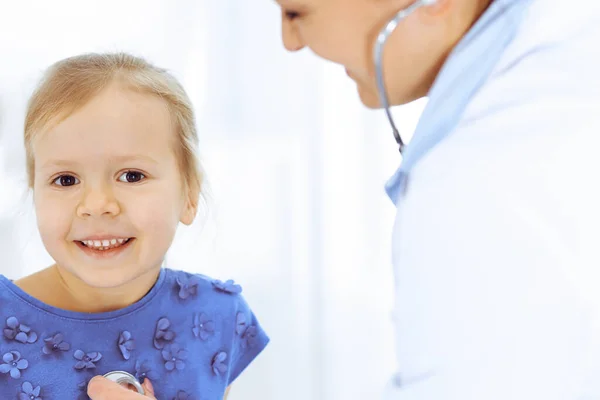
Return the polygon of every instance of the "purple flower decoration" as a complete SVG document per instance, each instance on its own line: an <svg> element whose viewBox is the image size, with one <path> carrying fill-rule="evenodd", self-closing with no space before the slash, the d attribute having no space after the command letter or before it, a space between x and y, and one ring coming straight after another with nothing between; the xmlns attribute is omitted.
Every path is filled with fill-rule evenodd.
<svg viewBox="0 0 600 400"><path fill-rule="evenodd" d="M74 354L74 358L79 361L75 364L74 368L78 370L87 369L93 369L97 366L94 364L102 358L102 354L99 352L91 352L86 354L81 350L76 350Z"/></svg>
<svg viewBox="0 0 600 400"><path fill-rule="evenodd" d="M62 351L66 351L70 350L70 344L63 341L63 333L58 333L53 336L48 337L44 339L45 344L42 350L44 354L48 355L54 352Z"/></svg>
<svg viewBox="0 0 600 400"><path fill-rule="evenodd" d="M169 329L171 325L170 321L166 318L161 318L157 323L157 325L154 337L154 347L159 350L162 350L166 345L174 340L175 336L175 332Z"/></svg>
<svg viewBox="0 0 600 400"><path fill-rule="evenodd" d="M141 384L147 378L155 382L159 379L158 374L153 371L148 365L147 361L142 361L141 363L138 359L135 364L135 376Z"/></svg>
<svg viewBox="0 0 600 400"><path fill-rule="evenodd" d="M184 300L191 296L196 296L198 291L198 283L197 279L193 276L188 276L184 273L180 273L176 280L179 287L178 294L179 298Z"/></svg>
<svg viewBox="0 0 600 400"><path fill-rule="evenodd" d="M241 335L245 332L247 325L247 319L245 314L241 312L237 312L236 323L236 333L237 335Z"/></svg>
<svg viewBox="0 0 600 400"><path fill-rule="evenodd" d="M6 326L4 330L4 335L7 339L11 340L15 340L23 343L27 343L31 344L37 341L38 337L36 333L32 331L30 327L24 324L20 324L16 317L12 316L6 320Z"/></svg>
<svg viewBox="0 0 600 400"><path fill-rule="evenodd" d="M213 280L212 283L215 288L219 291L226 293L233 294L240 294L242 291L242 287L239 285L235 284L233 280L228 280L225 282L223 282L219 280Z"/></svg>
<svg viewBox="0 0 600 400"><path fill-rule="evenodd" d="M202 313L200 315L196 314L194 316L194 325L192 330L195 337L200 339L204 341L208 339L209 337L213 335L214 331L214 322L208 318L206 314Z"/></svg>
<svg viewBox="0 0 600 400"><path fill-rule="evenodd" d="M226 352L219 352L213 357L211 365L213 372L218 376L227 372L228 367L225 363L228 357Z"/></svg>
<svg viewBox="0 0 600 400"><path fill-rule="evenodd" d="M0 373L7 374L5 373L10 373L11 378L15 379L19 379L21 376L21 371L27 369L28 365L28 361L25 359L21 359L21 354L17 351L11 351L4 354L2 358L4 364L0 364Z"/></svg>
<svg viewBox="0 0 600 400"><path fill-rule="evenodd" d="M194 400L195 398L191 395L188 394L184 391L178 391L177 395L172 399L175 400Z"/></svg>
<svg viewBox="0 0 600 400"><path fill-rule="evenodd" d="M174 344L167 350L162 350L161 354L165 363L165 367L168 371L172 371L175 369L179 370L183 370L185 366L185 362L184 362L187 358L187 350L181 349L178 345Z"/></svg>
<svg viewBox="0 0 600 400"><path fill-rule="evenodd" d="M42 397L40 397L40 393L41 389L38 385L35 389L31 383L26 381L22 385L22 391L19 395L19 400L42 400Z"/></svg>
<svg viewBox="0 0 600 400"><path fill-rule="evenodd" d="M129 360L131 355L131 351L135 350L135 344L131 334L129 331L124 331L120 333L118 342L118 346L122 355L125 360Z"/></svg>
<svg viewBox="0 0 600 400"><path fill-rule="evenodd" d="M246 330L242 336L241 347L244 349L251 348L255 346L257 344L258 340L257 338L258 330L256 326L249 326Z"/></svg>

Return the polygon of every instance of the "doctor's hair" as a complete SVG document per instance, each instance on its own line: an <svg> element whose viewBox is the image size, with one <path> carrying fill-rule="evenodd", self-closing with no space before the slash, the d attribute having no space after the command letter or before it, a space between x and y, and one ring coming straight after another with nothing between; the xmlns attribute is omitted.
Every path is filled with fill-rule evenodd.
<svg viewBox="0 0 600 400"><path fill-rule="evenodd" d="M37 135L52 128L83 107L104 89L115 82L127 89L161 98L167 103L171 116L177 138L174 150L177 157L185 188L190 194L190 199L197 204L203 188L204 174L197 156L198 137L192 104L182 85L166 70L155 66L143 59L126 53L88 53L60 60L49 67L29 101L24 126L24 140L26 155L28 185L31 190L34 184L34 171L35 161L33 151L33 142Z"/></svg>

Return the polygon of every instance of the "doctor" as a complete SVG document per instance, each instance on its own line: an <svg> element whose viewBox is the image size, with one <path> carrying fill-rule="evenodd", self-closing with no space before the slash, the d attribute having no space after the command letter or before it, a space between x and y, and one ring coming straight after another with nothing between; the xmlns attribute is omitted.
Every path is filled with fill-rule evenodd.
<svg viewBox="0 0 600 400"><path fill-rule="evenodd" d="M398 373L390 379L385 398L401 400L552 400L600 399L600 191L597 184L600 167L600 2L594 0L322 0L277 0L281 7L283 44L290 52L308 48L321 57L342 65L356 84L361 101L369 108L401 105L425 96L430 98L411 142L405 145L388 113L399 150L398 167L385 188L397 211L393 240L393 262L396 276L395 331Z"/></svg>

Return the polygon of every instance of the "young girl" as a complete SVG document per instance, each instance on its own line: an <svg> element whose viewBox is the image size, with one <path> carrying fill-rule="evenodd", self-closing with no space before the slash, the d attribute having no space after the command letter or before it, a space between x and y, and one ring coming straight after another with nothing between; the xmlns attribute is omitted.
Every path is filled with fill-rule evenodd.
<svg viewBox="0 0 600 400"><path fill-rule="evenodd" d="M14 282L0 275L0 394L2 399L88 399L87 386L92 377L122 371L135 378L130 384L144 383L141 389L159 399L222 399L228 387L265 347L269 340L240 293L243 289L232 281L223 281L161 267L179 223L190 225L195 218L203 180L195 153L197 140L191 103L181 85L168 73L128 54L89 54L62 60L50 68L30 102L25 121L25 140L28 173L42 240L55 264L35 274Z"/></svg>

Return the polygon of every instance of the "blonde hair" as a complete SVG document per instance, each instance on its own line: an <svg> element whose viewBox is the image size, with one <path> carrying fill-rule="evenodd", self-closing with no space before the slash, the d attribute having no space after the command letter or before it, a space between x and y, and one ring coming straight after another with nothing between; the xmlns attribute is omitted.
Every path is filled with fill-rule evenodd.
<svg viewBox="0 0 600 400"><path fill-rule="evenodd" d="M26 152L28 184L33 189L35 163L32 146L35 138L41 131L61 122L86 104L95 96L112 83L117 81L138 92L158 96L168 104L178 138L175 151L186 188L193 194L192 198L195 204L203 184L203 174L196 154L198 139L195 123L195 118L191 102L181 84L168 72L151 64L145 60L125 53L108 53L102 54L90 53L64 59L52 65L48 70L29 101L24 126L24 141Z"/></svg>

